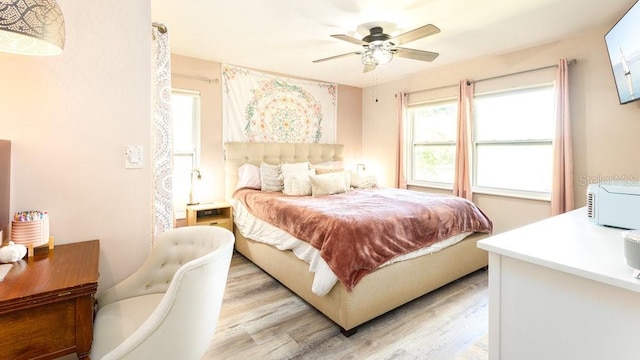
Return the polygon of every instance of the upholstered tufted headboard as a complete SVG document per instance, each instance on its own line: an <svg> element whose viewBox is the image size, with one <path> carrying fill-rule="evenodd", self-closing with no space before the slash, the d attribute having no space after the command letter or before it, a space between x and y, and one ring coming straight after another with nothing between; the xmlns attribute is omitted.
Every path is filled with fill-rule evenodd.
<svg viewBox="0 0 640 360"><path fill-rule="evenodd" d="M246 163L250 163L258 166L263 162L273 164L303 162L308 160L311 164L315 164L332 161L343 161L343 153L344 145L340 144L316 144L282 143L260 143L230 142L225 144L225 193L226 199L230 199L238 181L238 170L240 166Z"/></svg>

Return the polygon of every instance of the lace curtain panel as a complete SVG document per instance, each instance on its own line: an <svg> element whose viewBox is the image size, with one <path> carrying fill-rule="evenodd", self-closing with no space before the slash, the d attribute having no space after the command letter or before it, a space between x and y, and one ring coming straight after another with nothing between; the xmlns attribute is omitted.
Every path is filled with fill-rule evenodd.
<svg viewBox="0 0 640 360"><path fill-rule="evenodd" d="M223 142L276 142L299 143L336 143L337 92L337 84L326 83L279 77L230 65L223 64L222 72L223 84Z"/></svg>
<svg viewBox="0 0 640 360"><path fill-rule="evenodd" d="M165 231L172 228L174 220L172 198L172 160L173 156L172 141L171 98L171 73L169 35L168 31L161 32L158 26L152 26L152 101L152 183L152 244Z"/></svg>

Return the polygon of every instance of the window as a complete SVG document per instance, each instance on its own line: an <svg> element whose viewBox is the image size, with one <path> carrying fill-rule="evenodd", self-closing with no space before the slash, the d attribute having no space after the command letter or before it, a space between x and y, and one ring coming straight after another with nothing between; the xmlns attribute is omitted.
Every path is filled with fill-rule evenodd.
<svg viewBox="0 0 640 360"><path fill-rule="evenodd" d="M409 106L407 111L409 121L407 141L410 147L407 151L408 159L408 182L411 184L441 187L451 187L454 179L454 171L456 147L457 109L457 101L454 100Z"/></svg>
<svg viewBox="0 0 640 360"><path fill-rule="evenodd" d="M553 139L555 128L555 90L553 85L506 91L475 96L474 105L475 116L474 147L473 151L474 175L471 183L480 190L497 190L504 193L538 196L548 196L551 190L553 155Z"/></svg>
<svg viewBox="0 0 640 360"><path fill-rule="evenodd" d="M200 97L199 92L173 89L171 99L173 127L173 205L176 218L184 218L191 188L191 177L196 175L192 171L198 168L199 150Z"/></svg>

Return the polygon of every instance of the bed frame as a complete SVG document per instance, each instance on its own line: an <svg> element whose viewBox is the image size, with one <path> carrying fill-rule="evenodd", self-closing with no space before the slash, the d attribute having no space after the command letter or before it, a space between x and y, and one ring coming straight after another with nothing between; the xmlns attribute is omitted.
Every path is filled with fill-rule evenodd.
<svg viewBox="0 0 640 360"><path fill-rule="evenodd" d="M476 246L477 241L489 235L480 233L472 234L463 241L432 254L392 264L379 269L364 277L350 293L339 281L328 294L322 297L312 293L313 274L308 269L308 264L298 258L290 251L281 251L271 246L244 237L238 230L234 228L236 250L340 326L342 333L349 336L356 332L358 326L397 307L477 270L486 267L488 262L487 253ZM259 166L261 162L276 164L285 162L290 163L308 161L313 164L331 161L342 161L343 145L335 144L245 143L225 143L226 196L230 199L238 180L238 168L245 163L251 163Z"/></svg>

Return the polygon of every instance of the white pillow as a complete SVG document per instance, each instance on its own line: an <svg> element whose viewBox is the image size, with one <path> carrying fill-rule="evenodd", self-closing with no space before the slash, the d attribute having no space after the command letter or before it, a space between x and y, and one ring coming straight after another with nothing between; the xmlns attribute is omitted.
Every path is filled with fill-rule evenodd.
<svg viewBox="0 0 640 360"><path fill-rule="evenodd" d="M284 175L283 184L283 194L287 195L300 196L308 196L312 194L311 182L309 176L311 175L315 175L314 169L303 172L291 173Z"/></svg>
<svg viewBox="0 0 640 360"><path fill-rule="evenodd" d="M245 188L257 189L261 189L260 169L258 166L248 163L246 163L239 167L238 172L239 176L239 180L236 189Z"/></svg>
<svg viewBox="0 0 640 360"><path fill-rule="evenodd" d="M343 173L337 172L339 173L329 173L317 175L310 175L309 178L311 183L312 193L313 196L325 195L329 195L334 194L343 193L347 191L347 189L345 181L345 177Z"/></svg>
<svg viewBox="0 0 640 360"><path fill-rule="evenodd" d="M280 178L280 165L269 164L262 162L260 168L261 190L268 192L282 192L282 184Z"/></svg>
<svg viewBox="0 0 640 360"><path fill-rule="evenodd" d="M280 173L281 186L283 187L283 193L289 195L305 195L303 194L298 194L299 190L293 192L297 193L295 194L288 193L284 189L284 181L287 176L294 174L299 174L308 175L310 170L309 166L309 162L302 162L300 163L284 163L280 164L281 175ZM313 173L315 175L315 169Z"/></svg>
<svg viewBox="0 0 640 360"><path fill-rule="evenodd" d="M348 170L346 170L342 172L345 183L346 190L349 191L351 188L351 172Z"/></svg>
<svg viewBox="0 0 640 360"><path fill-rule="evenodd" d="M343 174L345 183L346 189L349 190L351 186L351 171L347 170L345 170L342 168L330 168L322 166L318 167L315 167L316 174L338 173L339 173Z"/></svg>
<svg viewBox="0 0 640 360"><path fill-rule="evenodd" d="M363 189L376 187L377 183L376 177L372 175L361 175L356 172L351 171L351 178L350 183L351 187L357 188L361 188Z"/></svg>

